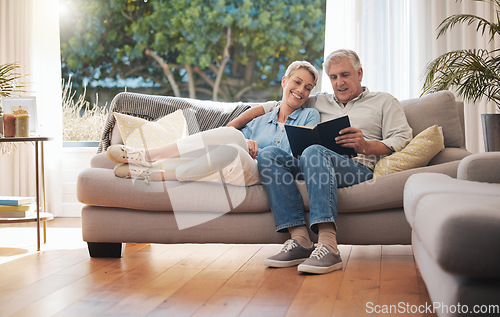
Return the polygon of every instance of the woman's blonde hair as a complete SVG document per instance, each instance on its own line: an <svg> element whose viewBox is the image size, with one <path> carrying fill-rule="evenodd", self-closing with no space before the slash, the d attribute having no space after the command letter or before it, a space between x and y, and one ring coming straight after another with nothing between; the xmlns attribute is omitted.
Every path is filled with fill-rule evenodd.
<svg viewBox="0 0 500 317"><path fill-rule="evenodd" d="M302 68L303 68L309 71L313 77L314 81L313 87L314 86L316 86L319 77L319 73L315 67L310 63L307 61L293 61L288 67L285 73L285 77L290 77L297 69Z"/></svg>

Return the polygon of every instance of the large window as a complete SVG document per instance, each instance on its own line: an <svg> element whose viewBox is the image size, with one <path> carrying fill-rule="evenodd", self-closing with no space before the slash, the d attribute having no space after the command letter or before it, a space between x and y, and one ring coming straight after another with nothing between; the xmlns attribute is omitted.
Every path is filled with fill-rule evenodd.
<svg viewBox="0 0 500 317"><path fill-rule="evenodd" d="M70 79L75 100L65 102L73 111L65 111L65 115L84 114L84 108L105 107L116 93L124 90L144 93L228 101L260 101L280 99L280 80L288 64L294 60L308 60L320 69L323 58L324 44L325 0L291 1L246 0L228 1L141 0L137 1L61 0L61 48L63 77L67 86ZM78 99L85 91L85 98L78 104ZM96 111L95 116L101 116L104 111ZM67 92L67 97L73 97L73 92Z"/></svg>

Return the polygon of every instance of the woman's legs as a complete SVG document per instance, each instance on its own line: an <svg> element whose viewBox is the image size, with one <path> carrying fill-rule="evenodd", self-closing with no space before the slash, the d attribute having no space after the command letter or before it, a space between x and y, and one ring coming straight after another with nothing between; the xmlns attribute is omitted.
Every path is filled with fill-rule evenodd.
<svg viewBox="0 0 500 317"><path fill-rule="evenodd" d="M199 180L212 175L219 180L220 175L214 175L222 169L233 184L252 185L258 183L259 179L256 165L253 159L249 156L247 143L242 133L231 127L220 127L195 134L158 148L143 150L138 150L116 145L109 147L107 154L114 161L120 163L129 163L149 167L153 166L158 169L147 174L150 179L155 181L176 180L186 181L191 180ZM134 177L137 172L138 167L131 168L127 166L119 170L124 172L116 176L125 177ZM132 169L135 173L127 173L126 172ZM235 166L240 166L239 171ZM233 168L224 168L229 166Z"/></svg>
<svg viewBox="0 0 500 317"><path fill-rule="evenodd" d="M183 138L159 148L151 149L146 150L146 157L148 161L157 161L163 159L180 157L192 155L193 152L204 149L206 154L217 146L227 144L235 144L248 151L247 143L242 133L237 129L230 127L220 127L214 129L203 131Z"/></svg>
<svg viewBox="0 0 500 317"><path fill-rule="evenodd" d="M230 144L225 145L210 146L211 150L207 153L186 162L175 169L174 174L176 179L180 181L218 181L222 178L227 183L239 186L250 186L259 183L260 181L257 165L254 159L252 159L247 150L238 145Z"/></svg>
<svg viewBox="0 0 500 317"><path fill-rule="evenodd" d="M204 131L194 134L157 148L143 150L130 148L122 145L113 145L108 148L107 153L110 159L118 163L128 163L149 166L151 162L155 162L163 159L183 157L184 156L191 156L199 151L206 153L215 146L226 144L235 144L248 151L248 147L245 139L242 133L237 129L230 127L220 127L218 128Z"/></svg>
<svg viewBox="0 0 500 317"><path fill-rule="evenodd" d="M260 151L258 158L259 171L275 221L276 231L289 231L292 238L286 241L280 253L270 257L265 260L265 264L272 267L288 267L298 265L306 260L314 250L306 225L302 197L294 181L300 177L299 161L289 154L276 147L268 147Z"/></svg>
<svg viewBox="0 0 500 317"><path fill-rule="evenodd" d="M299 161L288 153L277 147L271 146L261 150L258 156L258 165L262 183L265 189L268 199L275 221L276 231L283 231L288 228L306 224L302 197L296 185L295 181L300 175Z"/></svg>

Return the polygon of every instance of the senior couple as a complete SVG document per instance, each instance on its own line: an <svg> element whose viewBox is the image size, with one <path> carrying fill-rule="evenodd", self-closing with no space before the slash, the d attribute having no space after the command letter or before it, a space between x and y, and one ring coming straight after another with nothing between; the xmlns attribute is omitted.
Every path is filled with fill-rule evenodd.
<svg viewBox="0 0 500 317"><path fill-rule="evenodd" d="M159 160L179 157L203 147L230 153L238 153L238 157L245 167L245 184L250 185L259 182L251 175L260 174L260 181L265 189L275 221L276 231L288 231L291 235L279 253L266 259L265 264L272 267L285 267L298 266L298 272L318 274L328 273L342 268L342 260L337 246L336 229L337 203L337 189L357 184L371 179L378 158L400 150L411 140L412 133L400 104L394 97L387 93L371 92L361 85L363 71L358 55L350 50L341 49L333 52L324 60L324 70L330 80L335 95L321 93L311 97L313 108L303 107L318 79L318 71L308 62L296 61L289 66L282 80L283 96L278 105L270 107L259 106L250 109L224 127L198 133L156 149L144 150L133 149L120 145L108 147L107 156L118 164L114 174L121 177L147 177L153 180L192 180L207 179L220 175L213 166L207 171L201 171L198 163L187 163L188 168L169 171L148 169L151 163ZM322 121L326 121L345 115L349 116L351 127L343 129L335 140L340 146L353 148L358 155L353 158L344 157L320 145L313 145L304 150L300 158L293 157L283 124L312 126ZM309 228L318 235L318 243L314 245L309 235L302 198L294 179L305 180L310 201L309 216ZM219 166L227 164L231 159L211 155L219 158Z"/></svg>

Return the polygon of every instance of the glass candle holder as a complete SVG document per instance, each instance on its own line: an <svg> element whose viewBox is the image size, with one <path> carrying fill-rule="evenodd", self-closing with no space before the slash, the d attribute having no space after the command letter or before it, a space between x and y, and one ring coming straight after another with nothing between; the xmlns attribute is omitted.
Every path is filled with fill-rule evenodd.
<svg viewBox="0 0 500 317"><path fill-rule="evenodd" d="M27 114L20 114L16 116L16 118L15 133L16 137L29 137L29 115Z"/></svg>
<svg viewBox="0 0 500 317"><path fill-rule="evenodd" d="M15 137L16 135L16 116L12 114L5 114L3 115L4 129L4 136L7 137Z"/></svg>

